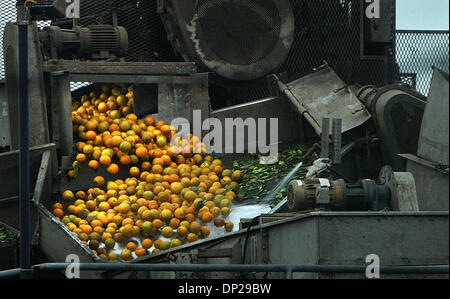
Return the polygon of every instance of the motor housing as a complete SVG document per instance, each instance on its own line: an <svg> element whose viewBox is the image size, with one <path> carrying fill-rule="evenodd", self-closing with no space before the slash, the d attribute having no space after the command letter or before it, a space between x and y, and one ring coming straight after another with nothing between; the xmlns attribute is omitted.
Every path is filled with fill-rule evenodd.
<svg viewBox="0 0 450 299"><path fill-rule="evenodd" d="M389 207L390 192L387 186L378 185L372 180L365 179L358 182L350 184L341 179L333 181L321 178L311 178L304 180L296 180L291 182L288 186L288 199L287 203L290 211L304 211L308 210L321 209L337 211L357 211L382 210Z"/></svg>
<svg viewBox="0 0 450 299"><path fill-rule="evenodd" d="M40 37L45 49L46 56L52 59L72 59L76 58L81 59L110 59L123 57L127 55L128 49L128 35L126 29L120 26L102 25L91 25L87 27L76 26L71 29L63 29L57 26L51 26L47 27L41 32Z"/></svg>

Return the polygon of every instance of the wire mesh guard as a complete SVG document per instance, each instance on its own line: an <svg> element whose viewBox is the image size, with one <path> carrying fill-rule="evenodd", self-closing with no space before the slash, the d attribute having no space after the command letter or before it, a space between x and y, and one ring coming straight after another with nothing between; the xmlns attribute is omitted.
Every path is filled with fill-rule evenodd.
<svg viewBox="0 0 450 299"><path fill-rule="evenodd" d="M296 26L295 37L290 53L284 64L280 67L279 72L285 73L289 82L309 73L314 68L320 65L326 60L341 78L348 83L370 84L383 85L383 63L376 60L361 60L360 55L360 0L331 1L327 0L291 0L295 17ZM129 53L125 60L130 61L180 61L179 57L174 53L166 35L164 26L157 11L157 0L95 0L80 0L81 6L79 26L87 26L93 24L113 24L113 10L117 13L118 25L126 27L129 37ZM436 66L448 72L448 55L449 35L448 31L443 32L411 31L398 31L396 35L396 56L402 82L411 85L424 94L428 93L431 77L432 66ZM212 86L211 97L219 97L231 99L236 102L241 102L263 98L270 95L264 79L247 84L233 82ZM7 22L16 21L15 0L1 0L0 5L0 80L4 80L3 46L3 29ZM37 22L40 27L49 25L51 22ZM85 85L73 82L72 87L77 88Z"/></svg>
<svg viewBox="0 0 450 299"><path fill-rule="evenodd" d="M409 85L422 94L427 95L430 87L433 72L432 67L434 66L446 72L449 72L449 31L397 31L396 36L396 57L398 65L400 69L400 74L402 82Z"/></svg>
<svg viewBox="0 0 450 299"><path fill-rule="evenodd" d="M180 61L173 52L167 37L163 24L157 11L157 0L117 0L113 1L109 0L98 0L94 1L88 0L80 0L80 18L78 22L79 26L88 26L94 24L113 24L113 12L117 14L117 19L118 25L125 27L127 31L129 40L129 49L126 61Z"/></svg>

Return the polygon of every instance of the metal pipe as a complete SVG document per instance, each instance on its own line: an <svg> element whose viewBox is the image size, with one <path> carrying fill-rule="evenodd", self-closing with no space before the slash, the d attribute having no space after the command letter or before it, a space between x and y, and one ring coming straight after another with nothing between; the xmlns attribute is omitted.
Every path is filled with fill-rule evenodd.
<svg viewBox="0 0 450 299"><path fill-rule="evenodd" d="M366 273L367 266L331 265L297 265L275 264L248 264L244 265L240 264L232 265L234 264L144 264L122 263L82 263L78 264L80 271L149 271L172 272L281 272L288 273L292 272L315 273ZM380 266L380 273L399 274L449 274L449 265L442 265L440 266ZM33 266L33 271L48 271L65 270L71 263L46 263Z"/></svg>
<svg viewBox="0 0 450 299"><path fill-rule="evenodd" d="M23 279L30 279L31 275L30 222L30 172L29 167L30 163L29 152L29 112L28 55L28 21L21 21L18 26L19 28L19 105L20 118L19 122L20 145L19 162L20 184L19 182L20 189L19 193L20 201L20 263L20 277Z"/></svg>
<svg viewBox="0 0 450 299"><path fill-rule="evenodd" d="M0 279L9 279L18 277L20 274L20 268L15 268L17 269L12 269L8 270L0 271Z"/></svg>

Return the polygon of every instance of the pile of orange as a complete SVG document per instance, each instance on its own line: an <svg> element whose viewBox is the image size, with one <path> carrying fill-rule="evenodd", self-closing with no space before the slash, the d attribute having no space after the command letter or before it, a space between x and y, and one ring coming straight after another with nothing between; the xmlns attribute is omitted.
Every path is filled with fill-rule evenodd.
<svg viewBox="0 0 450 299"><path fill-rule="evenodd" d="M140 120L133 112L133 88L103 86L101 94L93 92L82 97L80 102L74 102L72 115L74 132L80 141L75 144L76 150L74 168L67 173L70 178L75 178L79 167L88 167L95 171L104 166L111 175L117 175L121 167L128 169L129 177L107 181L101 176L95 177L89 190L65 191L62 196L66 206L60 203L54 203L53 213L66 227L103 259L113 261L121 259L125 261L155 253L208 237L211 229L206 224L211 223L228 231L233 230L233 223L225 221L239 190L239 182L243 175L241 171L224 169L222 161L207 154L205 146L198 137L190 135L188 140L178 137L176 130L162 121L156 122L151 116ZM113 251L117 243L127 246L118 257ZM132 237L142 239L140 248L133 242L129 242Z"/></svg>

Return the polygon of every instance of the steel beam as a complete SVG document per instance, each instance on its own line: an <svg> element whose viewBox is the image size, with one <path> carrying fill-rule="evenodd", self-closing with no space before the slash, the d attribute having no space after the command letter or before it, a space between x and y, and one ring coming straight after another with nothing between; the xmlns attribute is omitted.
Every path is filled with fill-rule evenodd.
<svg viewBox="0 0 450 299"><path fill-rule="evenodd" d="M115 74L119 73L124 74L159 75L185 75L194 73L197 71L196 64L192 62L111 62L89 62L62 60L50 60L43 63L43 68L44 72L66 71L75 74Z"/></svg>

